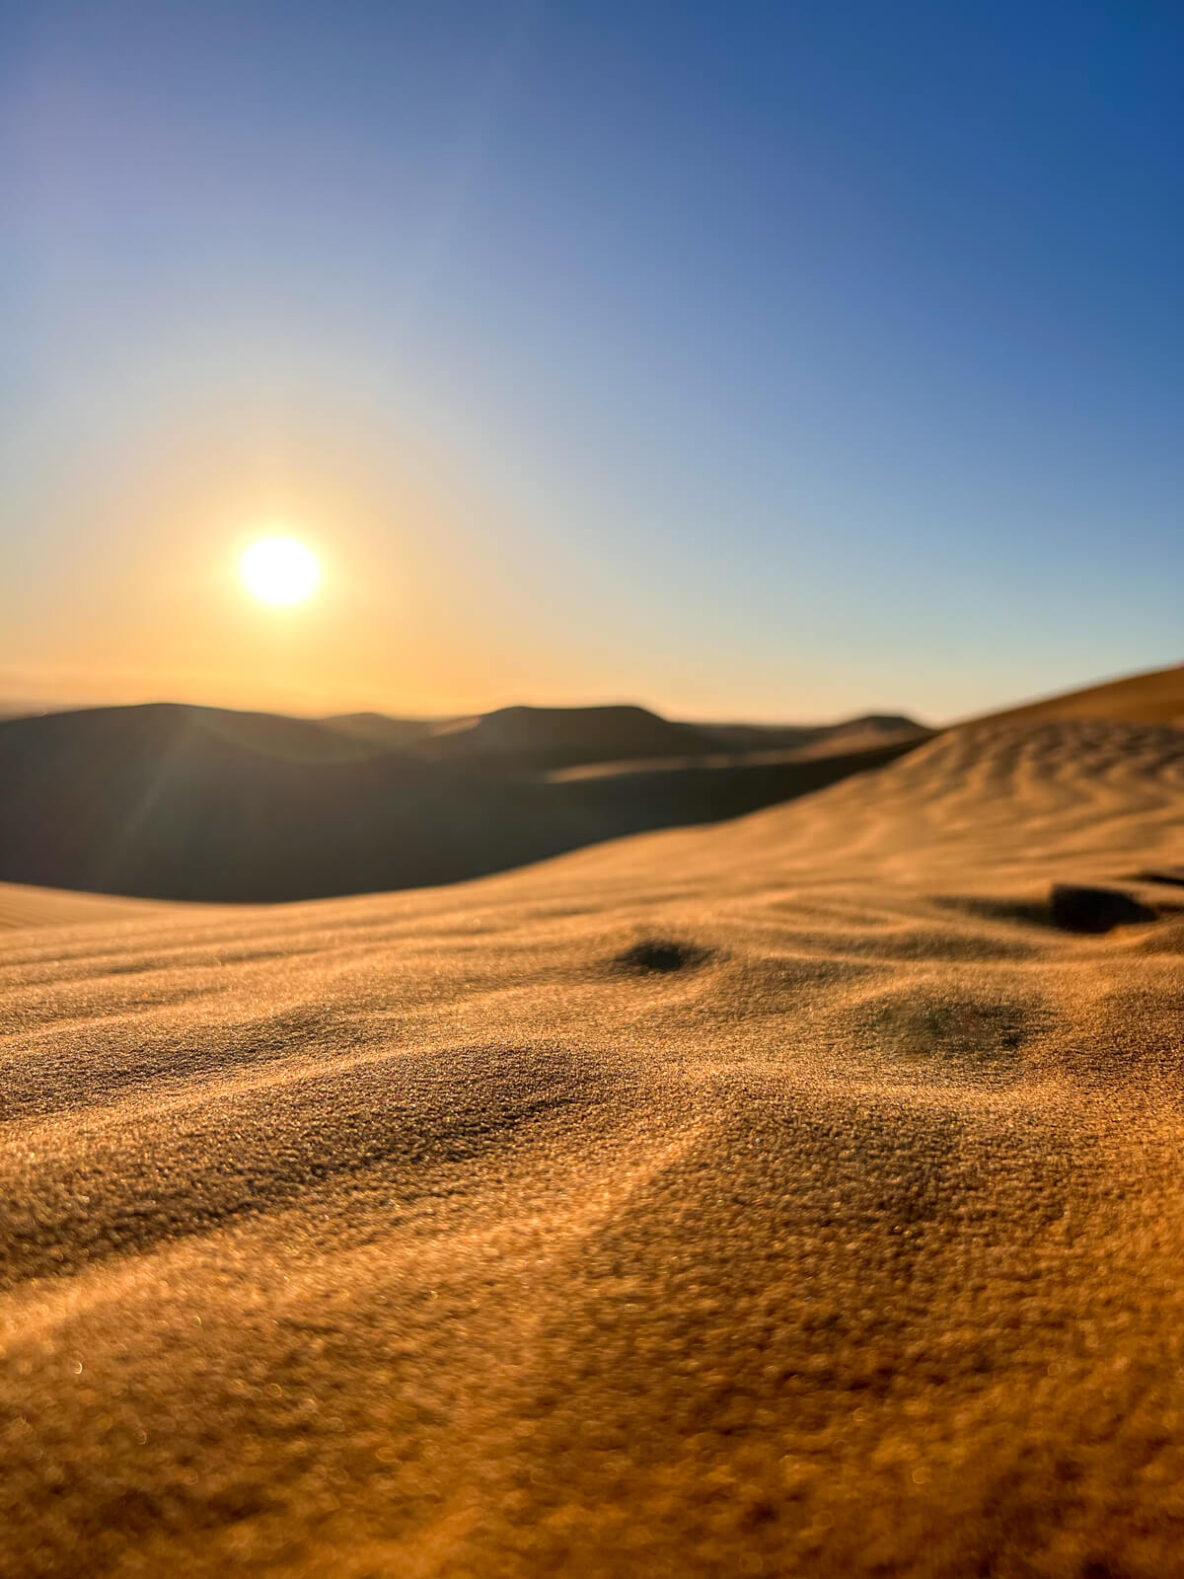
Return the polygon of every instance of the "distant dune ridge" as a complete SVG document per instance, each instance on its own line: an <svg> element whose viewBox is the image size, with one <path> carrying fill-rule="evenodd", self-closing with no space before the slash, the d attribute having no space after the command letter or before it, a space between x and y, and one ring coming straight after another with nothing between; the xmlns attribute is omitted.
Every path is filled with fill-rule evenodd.
<svg viewBox="0 0 1184 1579"><path fill-rule="evenodd" d="M274 901L456 881L540 859L590 843L656 828L721 820L810 790L886 761L927 736L920 726L866 727L803 730L806 748L720 756L718 740L638 708L505 709L482 719L431 725L365 715L322 721L168 704L55 713L0 723L0 880L136 896L213 901ZM597 782L551 782L547 771L607 759L613 770Z"/></svg>
<svg viewBox="0 0 1184 1579"><path fill-rule="evenodd" d="M811 792L912 750L932 733L906 716L875 714L830 725L675 723L640 707L506 708L471 718L412 720L365 713L317 720L169 704L88 709L0 721L0 881L151 898L241 902L289 900L453 882L536 861L589 844L651 830L725 820ZM1184 719L1184 668L1119 681L995 715L995 722L1090 716L1148 723Z"/></svg>
<svg viewBox="0 0 1184 1579"><path fill-rule="evenodd" d="M515 762L539 768L563 767L585 762L696 754L706 749L704 740L695 727L672 722L638 706L614 706L571 708L542 708L514 706L469 719L457 719L439 726L419 748L447 760L478 758L512 758Z"/></svg>
<svg viewBox="0 0 1184 1579"><path fill-rule="evenodd" d="M761 752L793 750L860 750L924 737L929 731L904 715L869 715L826 725L777 725L673 722L638 706L617 705L561 708L510 706L482 715L431 720L395 719L379 714L340 715L323 721L331 727L363 739L403 746L437 760L495 762L506 760L517 771L545 771L581 766Z"/></svg>
<svg viewBox="0 0 1184 1579"><path fill-rule="evenodd" d="M1101 700L1123 715L1010 717L946 731L884 766L719 826L664 829L456 886L271 907L200 907L82 898L83 911L7 930L0 955L0 1546L3 1579L263 1574L281 1579L735 1578L1166 1579L1184 1572L1184 1041L1184 729L1137 711L1166 705L1151 683ZM1053 886L1128 896L1096 937L1063 927ZM320 736L276 728L272 749L306 762ZM192 743L174 719L181 761L231 748ZM30 890L0 903L37 909Z"/></svg>

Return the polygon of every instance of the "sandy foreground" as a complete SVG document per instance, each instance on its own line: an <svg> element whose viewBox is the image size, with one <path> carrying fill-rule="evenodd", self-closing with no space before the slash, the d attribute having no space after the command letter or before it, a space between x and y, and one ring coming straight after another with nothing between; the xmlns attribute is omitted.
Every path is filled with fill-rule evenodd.
<svg viewBox="0 0 1184 1579"><path fill-rule="evenodd" d="M957 731L883 771L722 827L643 836L463 887L262 909L189 909L6 891L0 940L0 1570L3 1575L615 1576L890 1575L1156 1579L1184 1573L1184 911L1184 887L1147 878L1184 864L1184 730L1079 721ZM1051 927L1042 906L1052 880L1116 884L1162 909L1161 920L1087 938Z"/></svg>

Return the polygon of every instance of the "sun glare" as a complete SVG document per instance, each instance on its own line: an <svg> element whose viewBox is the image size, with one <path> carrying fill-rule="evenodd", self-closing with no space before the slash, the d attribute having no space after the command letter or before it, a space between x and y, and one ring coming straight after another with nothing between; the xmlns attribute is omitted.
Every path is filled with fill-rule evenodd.
<svg viewBox="0 0 1184 1579"><path fill-rule="evenodd" d="M241 562L241 573L244 584L253 596L263 602L278 606L288 606L304 602L314 591L320 579L320 565L312 551L299 541L285 536L271 536L252 543L244 552Z"/></svg>

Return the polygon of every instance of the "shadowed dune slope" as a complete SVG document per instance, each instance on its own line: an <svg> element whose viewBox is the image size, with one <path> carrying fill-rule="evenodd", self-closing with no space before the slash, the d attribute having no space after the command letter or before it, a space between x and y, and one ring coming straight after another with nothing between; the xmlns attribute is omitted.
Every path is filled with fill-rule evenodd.
<svg viewBox="0 0 1184 1579"><path fill-rule="evenodd" d="M688 761L661 775L625 774L601 783L554 784L513 774L485 774L468 762L438 763L389 742L373 727L344 730L314 721L163 704L31 717L0 724L0 880L153 898L213 901L275 901L452 882L542 859L580 846L654 828L716 821L809 791L890 759L913 744L907 740L811 762L731 762L720 768Z"/></svg>
<svg viewBox="0 0 1184 1579"><path fill-rule="evenodd" d="M566 708L508 707L478 716L431 720L398 719L378 714L345 715L322 720L333 731L372 743L409 749L428 759L462 763L515 775L546 773L591 765L663 763L674 759L687 763L724 752L737 757L772 751L805 751L813 755L853 753L925 738L928 729L901 715L868 715L827 725L764 725L673 722L638 706L616 705Z"/></svg>
<svg viewBox="0 0 1184 1579"><path fill-rule="evenodd" d="M451 889L8 931L0 955L0 1565L6 1579L148 1575L425 1576L834 1576L1165 1579L1184 1572L1184 1067L1180 888L1132 883L1132 873L1184 867L1184 731L1070 720L953 732L886 768L722 827L653 833ZM1042 905L1051 881L1107 883L1153 899L1159 920L1084 938L1051 927Z"/></svg>
<svg viewBox="0 0 1184 1579"><path fill-rule="evenodd" d="M638 706L618 705L575 708L506 707L477 717L456 719L439 726L418 745L422 752L442 760L510 758L517 765L543 771L589 761L619 760L703 753L710 745L693 726L673 722Z"/></svg>
<svg viewBox="0 0 1184 1579"><path fill-rule="evenodd" d="M795 725L775 726L744 724L697 724L693 727L711 743L713 749L731 751L765 751L790 748L820 754L841 750L853 750L902 740L923 738L931 732L926 727L903 715L867 714L830 725Z"/></svg>

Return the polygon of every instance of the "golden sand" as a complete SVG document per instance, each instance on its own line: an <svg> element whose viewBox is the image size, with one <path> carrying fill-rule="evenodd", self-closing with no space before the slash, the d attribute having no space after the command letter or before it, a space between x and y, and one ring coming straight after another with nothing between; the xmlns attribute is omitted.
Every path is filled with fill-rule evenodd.
<svg viewBox="0 0 1184 1579"><path fill-rule="evenodd" d="M208 911L131 906L81 922L26 907L0 954L0 1573L16 1575L586 1576L893 1575L1159 1579L1184 1572L1184 988L1184 889L1135 877L1184 863L1184 731L1073 720L953 732L885 770L724 827L643 836L463 887L264 909ZM1157 922L1084 938L1051 927L1044 902L1052 881L1116 883L1162 912Z"/></svg>

